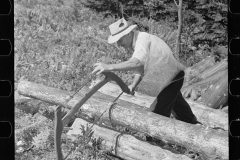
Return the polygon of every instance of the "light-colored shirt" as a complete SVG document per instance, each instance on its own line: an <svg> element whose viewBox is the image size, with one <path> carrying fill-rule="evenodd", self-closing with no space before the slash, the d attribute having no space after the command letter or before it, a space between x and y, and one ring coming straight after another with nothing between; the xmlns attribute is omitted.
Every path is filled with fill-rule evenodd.
<svg viewBox="0 0 240 160"><path fill-rule="evenodd" d="M181 68L179 63L173 55L173 53L170 48L163 40L158 37L154 35L149 34L145 32L134 31L133 45L132 46L134 51L132 57L136 58L143 64L144 68L144 73L143 78L139 85L138 86L138 90L141 92L151 96L155 96L155 97L165 88L182 68Z"/></svg>

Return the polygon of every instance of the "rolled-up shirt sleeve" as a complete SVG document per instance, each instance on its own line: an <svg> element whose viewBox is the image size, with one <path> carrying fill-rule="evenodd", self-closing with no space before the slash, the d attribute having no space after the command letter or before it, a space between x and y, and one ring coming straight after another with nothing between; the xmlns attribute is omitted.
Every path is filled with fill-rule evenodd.
<svg viewBox="0 0 240 160"><path fill-rule="evenodd" d="M133 74L136 75L140 75L142 78L144 75L144 66L142 66L138 68L134 70L133 69Z"/></svg>
<svg viewBox="0 0 240 160"><path fill-rule="evenodd" d="M148 63L150 58L149 57L149 47L148 43L149 44L146 40L147 39L141 38L139 38L136 42L136 43L133 55L132 54L132 58L134 58L138 59L143 66L144 66L144 71Z"/></svg>

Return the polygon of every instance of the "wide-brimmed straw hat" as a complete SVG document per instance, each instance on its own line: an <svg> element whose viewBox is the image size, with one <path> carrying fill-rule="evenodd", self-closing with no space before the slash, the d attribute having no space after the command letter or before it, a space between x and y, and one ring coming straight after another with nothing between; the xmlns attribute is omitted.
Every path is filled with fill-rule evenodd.
<svg viewBox="0 0 240 160"><path fill-rule="evenodd" d="M129 26L127 22L123 17L122 19L121 19L114 23L110 25L109 26L110 32L111 34L108 39L108 43L112 44L113 43L117 42L120 38L132 31L133 29L137 27L137 25L133 25Z"/></svg>

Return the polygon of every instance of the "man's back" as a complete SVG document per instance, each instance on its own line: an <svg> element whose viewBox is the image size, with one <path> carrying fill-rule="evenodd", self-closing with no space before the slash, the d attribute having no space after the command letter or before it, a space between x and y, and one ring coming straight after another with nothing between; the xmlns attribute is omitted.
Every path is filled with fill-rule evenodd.
<svg viewBox="0 0 240 160"><path fill-rule="evenodd" d="M162 90L165 87L169 84L172 79L181 69L179 64L173 55L172 51L169 47L163 40L158 37L154 35L149 34L145 32L139 32L135 31L134 41L133 46L135 50L133 57L135 57L139 59L144 65L144 75L143 79L139 85L139 90L145 93L146 94L153 96L157 96Z"/></svg>

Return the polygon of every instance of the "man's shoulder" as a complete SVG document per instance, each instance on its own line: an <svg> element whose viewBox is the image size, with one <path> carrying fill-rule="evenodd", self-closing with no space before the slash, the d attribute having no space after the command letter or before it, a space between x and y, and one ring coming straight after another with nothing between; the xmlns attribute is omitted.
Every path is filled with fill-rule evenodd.
<svg viewBox="0 0 240 160"><path fill-rule="evenodd" d="M147 36L152 35L146 32L144 32L138 31L138 35L141 36Z"/></svg>
<svg viewBox="0 0 240 160"><path fill-rule="evenodd" d="M138 38L145 38L150 37L154 39L155 40L160 40L161 42L162 39L156 35L145 32L140 32L139 30L138 34Z"/></svg>
<svg viewBox="0 0 240 160"><path fill-rule="evenodd" d="M150 37L150 34L146 32L136 31L138 32L135 32L136 37L136 41L148 41L148 37Z"/></svg>

